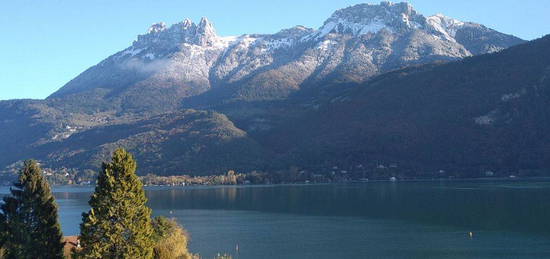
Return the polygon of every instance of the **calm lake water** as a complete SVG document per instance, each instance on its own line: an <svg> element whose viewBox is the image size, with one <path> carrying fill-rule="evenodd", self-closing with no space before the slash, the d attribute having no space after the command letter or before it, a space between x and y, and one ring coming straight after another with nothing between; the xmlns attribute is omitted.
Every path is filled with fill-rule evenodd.
<svg viewBox="0 0 550 259"><path fill-rule="evenodd" d="M279 258L509 258L550 258L550 182L509 181L497 182L478 182L413 182L317 185L222 187L147 187L149 203L155 215L163 215L177 219L191 234L190 250L211 259L218 251L232 253L236 259ZM82 212L88 209L87 202L92 188L58 187L53 189L60 207L60 218L65 236L77 234ZM8 189L3 187L2 192L6 193ZM473 232L473 237L469 238L469 232Z"/></svg>

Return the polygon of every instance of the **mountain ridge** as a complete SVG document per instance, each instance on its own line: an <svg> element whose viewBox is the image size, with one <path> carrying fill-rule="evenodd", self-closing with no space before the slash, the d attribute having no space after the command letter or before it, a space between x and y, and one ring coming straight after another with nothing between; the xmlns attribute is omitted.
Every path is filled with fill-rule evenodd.
<svg viewBox="0 0 550 259"><path fill-rule="evenodd" d="M162 23L154 24L146 34L139 36L132 46L99 63L67 84L48 98L60 98L69 94L86 94L98 88L106 89L113 95L119 94L123 99L137 88L144 88L159 92L156 88L169 88L180 103L184 103L186 98L193 97L218 88L229 88L238 83L228 97L224 97L216 103L232 100L253 100L286 98L289 94L299 89L304 82L321 81L331 74L352 71L339 79L355 82L361 82L374 75L415 63L428 63L438 60L455 60L469 56L497 51L524 42L518 38L500 33L477 24L457 22L451 31L446 30L451 26L441 26L446 19L437 19L420 15L407 3L383 2L379 5L361 4L338 10L317 30L301 27L286 29L274 34L251 34L223 37L217 35L213 26L206 18L202 18L198 25L188 19L168 27ZM285 75L274 79L274 74ZM476 41L479 46L474 46L472 41ZM118 91L108 90L115 87ZM485 42L478 42L483 37ZM269 79L269 85L264 83Z"/></svg>
<svg viewBox="0 0 550 259"><path fill-rule="evenodd" d="M387 150L392 150L394 143L378 130L367 131L363 119L356 111L345 106L337 106L344 114L331 114L333 122L344 119L349 112L351 122L339 121L350 129L335 128L332 132L319 122L329 123L317 111L351 100L364 105L347 94L386 77L416 69L427 70L437 64L469 59L473 56L492 53L500 54L501 50L525 42L518 38L500 33L475 23L463 22L439 15L426 17L416 12L409 4L383 2L377 5L358 5L338 10L318 29L297 26L271 34L248 34L230 37L219 36L208 19L204 18L197 24L188 19L170 26L162 23L155 23L129 47L112 55L79 75L45 100L0 101L0 134L4 148L0 152L0 167L12 168L21 160L31 156L54 168L66 166L82 169L97 169L100 160L116 146L126 146L142 160L140 173L156 172L163 174L218 174L230 169L244 170L277 170L294 166L311 167L315 163L322 165L338 162L326 157L330 153L337 159L351 163L365 163L349 152L364 154L365 150L348 142L368 143L373 136L379 137L367 151L380 150L378 161L396 161ZM501 114L488 112L474 117L470 122L491 123ZM368 133L371 137L359 135L355 130ZM505 98L517 99L515 91ZM384 96L389 104L394 102L390 97ZM303 126L304 121L316 126Z"/></svg>
<svg viewBox="0 0 550 259"><path fill-rule="evenodd" d="M550 155L548 139L550 96L550 65L548 57L550 46L550 35L497 53L478 56L445 64L434 64L408 68L381 75L368 82L332 96L328 96L314 109L287 123L296 127L288 127L284 125L273 131L264 145L273 146L287 158L292 157L298 161L307 161L324 169L332 166L367 165L372 168L380 164L396 164L414 174L443 170L462 177L481 177L485 171L497 171L503 175L520 174L527 176L548 175L550 168ZM286 136L288 140L282 141L276 136Z"/></svg>

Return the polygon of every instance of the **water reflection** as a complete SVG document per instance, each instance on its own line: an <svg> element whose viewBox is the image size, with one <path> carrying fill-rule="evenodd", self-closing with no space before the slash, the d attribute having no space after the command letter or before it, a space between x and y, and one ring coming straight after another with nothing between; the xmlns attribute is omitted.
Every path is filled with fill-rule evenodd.
<svg viewBox="0 0 550 259"><path fill-rule="evenodd" d="M259 187L179 188L147 191L152 209L252 210L256 211L324 216L346 216L417 221L434 224L471 227L478 229L501 229L545 233L550 233L550 223L546 220L550 215L550 184L538 184L538 188L510 188L506 184L501 187L482 183L384 183L348 185L277 186Z"/></svg>
<svg viewBox="0 0 550 259"><path fill-rule="evenodd" d="M440 183L381 183L334 185L303 185L248 187L237 186L217 187L160 187L148 188L146 192L149 199L149 205L154 211L173 210L232 210L295 214L319 216L348 216L375 219L393 219L420 222L430 224L456 226L487 230L507 230L550 234L550 188L550 184L537 182L509 183L459 182L442 182ZM92 188L83 189L68 187L54 188L56 198L62 209L62 220L80 221L80 213L88 209L88 201ZM68 219L66 210L77 211L70 216L78 215L77 219ZM2 188L1 193L7 193L9 188Z"/></svg>
<svg viewBox="0 0 550 259"><path fill-rule="evenodd" d="M338 185L240 186L212 187L148 187L146 191L153 214L174 217L188 229L192 235L191 249L208 257L217 252L232 252L238 242L241 248L240 258L293 258L363 258L365 254L380 258L542 258L550 256L550 188L550 183L544 182L433 182L403 183L390 183L344 184ZM63 187L54 189L56 198L60 206L60 218L64 233L69 235L77 234L82 212L88 210L88 201L92 188ZM469 231L475 232L473 240L467 237ZM7 193L8 188L3 188L0 193Z"/></svg>

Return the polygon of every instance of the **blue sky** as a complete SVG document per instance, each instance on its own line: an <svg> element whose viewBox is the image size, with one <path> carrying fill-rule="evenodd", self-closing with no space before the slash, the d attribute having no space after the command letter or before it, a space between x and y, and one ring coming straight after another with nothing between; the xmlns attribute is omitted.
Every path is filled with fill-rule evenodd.
<svg viewBox="0 0 550 259"><path fill-rule="evenodd" d="M0 99L29 98L44 98L86 69L112 54L129 46L138 34L143 34L152 23L162 21L171 24L182 20L187 17L197 21L203 16L208 17L214 24L220 35L236 35L246 33L272 33L284 28L300 25L317 28L337 9L360 3L376 3L380 1L332 0L279 0L275 1L253 0L171 0L40 0L1 0L0 8ZM518 36L525 39L534 39L550 33L550 5L544 0L409 0L417 11L426 15L441 13L461 20L478 22L500 31Z"/></svg>

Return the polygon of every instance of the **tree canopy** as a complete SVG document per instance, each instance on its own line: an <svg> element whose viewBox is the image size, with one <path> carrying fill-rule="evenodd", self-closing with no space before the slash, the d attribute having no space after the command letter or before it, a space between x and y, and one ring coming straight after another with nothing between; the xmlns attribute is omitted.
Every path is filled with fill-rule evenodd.
<svg viewBox="0 0 550 259"><path fill-rule="evenodd" d="M151 209L146 206L147 199L141 182L136 174L136 162L131 154L123 149L119 149L114 152L111 162L103 164L98 177L96 188L89 202L91 208L89 212L83 214L83 220L80 239L82 248L80 251L75 251L75 256L81 258L153 258L153 230L151 222Z"/></svg>
<svg viewBox="0 0 550 259"><path fill-rule="evenodd" d="M36 161L30 160L24 163L24 166L20 173L18 180L11 189L11 195L4 198L4 203L0 206L4 247L6 252L5 258L31 259L40 258L48 259L52 258L63 258L63 250L64 244L62 240L63 237L58 219L57 206L48 183L42 174L42 170Z"/></svg>

